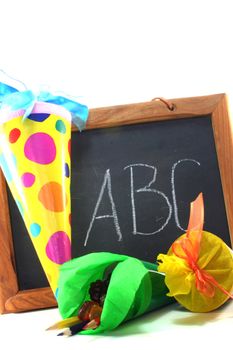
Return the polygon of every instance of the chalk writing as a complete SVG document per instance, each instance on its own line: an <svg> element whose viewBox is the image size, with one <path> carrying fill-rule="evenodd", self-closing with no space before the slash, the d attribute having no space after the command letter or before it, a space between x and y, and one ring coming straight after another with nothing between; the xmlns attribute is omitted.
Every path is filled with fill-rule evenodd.
<svg viewBox="0 0 233 350"><path fill-rule="evenodd" d="M168 223L171 217L172 213L172 207L167 196L162 192L152 188L150 188L152 184L156 181L157 172L157 168L153 166L145 164L132 164L125 167L124 170L128 168L130 169L130 174L131 196L132 213L133 221L133 234L148 235L152 235L159 232L163 230ZM138 193L143 192L150 192L163 197L165 201L168 208L168 213L167 217L165 221L161 226L160 228L152 232L147 233L145 232L139 232L137 229L136 211L135 206L135 202L134 193ZM151 168L153 171L153 176L151 181L145 186L136 190L135 190L134 185L133 167L144 167Z"/></svg>
<svg viewBox="0 0 233 350"><path fill-rule="evenodd" d="M184 231L185 231L185 227L184 229L180 224L178 214L178 209L176 196L175 185L175 170L177 166L183 162L191 162L196 163L199 167L200 165L201 164L197 161L193 159L182 159L173 164L172 169L171 177L172 193L173 202L174 210L174 215L176 224L178 228Z"/></svg>
<svg viewBox="0 0 233 350"><path fill-rule="evenodd" d="M122 236L119 224L116 208L113 198L112 193L111 182L110 169L107 169L105 174L104 179L99 195L94 211L92 217L86 236L84 244L84 246L86 246L94 221L100 219L113 218L114 224L115 224L116 232L118 237L118 241L122 241ZM111 206L112 211L112 215L107 215L97 216L97 213L104 194L105 189L107 186L107 191Z"/></svg>
<svg viewBox="0 0 233 350"><path fill-rule="evenodd" d="M174 208L174 215L176 226L185 232L185 229L181 227L179 219L175 183L175 174L177 166L187 162L192 162L199 166L202 165L197 160L186 158L177 161L172 165L171 172L171 179L172 205L170 202L168 196L164 193L152 187L155 184L158 170L155 166L141 163L126 165L123 170L130 169L130 195L132 214L133 231L132 231L133 235L139 235L150 236L163 231L168 224L172 216L173 211L172 204ZM147 192L154 196L160 196L165 203L163 207L168 210L165 218L163 217L155 218L155 222L161 222L161 226L156 230L149 232L140 232L137 228L137 221L135 193L143 193ZM95 220L106 219L112 218L113 220L118 241L122 241L123 239L118 218L116 207L113 197L112 192L111 176L110 169L107 169L105 173L104 178L93 213L90 224L87 231L84 243L86 247ZM134 169L141 167L152 170L152 179L145 186L135 189L134 178ZM107 190L107 192L111 207L111 214L101 215L97 215L105 190Z"/></svg>

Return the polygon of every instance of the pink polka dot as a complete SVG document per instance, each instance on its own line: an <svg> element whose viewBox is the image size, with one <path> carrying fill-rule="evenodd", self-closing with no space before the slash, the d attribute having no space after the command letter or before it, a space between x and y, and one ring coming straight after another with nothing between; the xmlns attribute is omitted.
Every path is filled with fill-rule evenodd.
<svg viewBox="0 0 233 350"><path fill-rule="evenodd" d="M58 264L61 264L71 259L71 245L70 240L68 236L65 232L61 231L58 231L53 234L50 238L47 244L46 249L46 253L48 258L52 261Z"/></svg>
<svg viewBox="0 0 233 350"><path fill-rule="evenodd" d="M31 173L24 173L21 178L22 182L24 187L30 187L34 184L35 180L35 175L34 175Z"/></svg>
<svg viewBox="0 0 233 350"><path fill-rule="evenodd" d="M26 157L30 160L36 163L43 164L48 164L54 161L54 160L56 156L56 147L54 141L52 137L45 133L39 133L32 134L27 140L24 147L24 152Z"/></svg>

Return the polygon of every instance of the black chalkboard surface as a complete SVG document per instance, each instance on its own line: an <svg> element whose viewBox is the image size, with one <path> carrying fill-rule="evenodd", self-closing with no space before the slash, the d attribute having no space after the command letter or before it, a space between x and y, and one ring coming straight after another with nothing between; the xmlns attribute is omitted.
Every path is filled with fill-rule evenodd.
<svg viewBox="0 0 233 350"><path fill-rule="evenodd" d="M141 259L154 262L158 253L165 253L175 239L183 233L188 224L190 203L203 191L205 210L205 220L204 229L218 235L231 247L233 240L233 145L231 120L228 113L227 99L224 94L208 96L156 101L122 106L108 107L90 110L86 131L79 133L74 127L72 134L72 163L71 192L72 218L72 256L77 257L95 251L108 251L131 255ZM0 226L0 313L22 311L54 306L56 302L48 283L17 208L6 186L5 179L0 171L0 205L1 209Z"/></svg>
<svg viewBox="0 0 233 350"><path fill-rule="evenodd" d="M205 199L205 229L220 235L225 242L230 245L230 240L220 177L211 123L210 117L203 117L193 119L184 119L178 123L174 121L159 122L136 125L124 126L117 128L87 131L73 137L72 153L73 157L72 194L72 212L74 213L72 221L73 255L74 257L94 251L109 251L131 255L144 260L153 261L159 252L165 253L173 242L187 227L189 215L190 203L202 191Z"/></svg>
<svg viewBox="0 0 233 350"><path fill-rule="evenodd" d="M72 179L71 188L72 210L72 256L76 257L95 251L107 251L131 255L141 259L154 262L159 252L165 253L174 241L187 228L190 202L194 200L200 192L203 192L205 203L205 229L218 235L230 246L230 239L220 176L210 116L202 116L197 118L182 119L178 122L174 120L125 126L113 128L90 130L80 133L74 132L72 136ZM17 272L21 289L39 288L48 284L28 236L25 232L25 228L17 209L10 199L15 252L17 264Z"/></svg>
<svg viewBox="0 0 233 350"><path fill-rule="evenodd" d="M10 212L9 210L10 219L12 224L11 228L12 232L15 257L16 270L18 281L19 290L24 290L45 287L49 286L48 281L42 268L42 267L25 226L24 222L21 216L14 200L8 187L7 190L9 206Z"/></svg>

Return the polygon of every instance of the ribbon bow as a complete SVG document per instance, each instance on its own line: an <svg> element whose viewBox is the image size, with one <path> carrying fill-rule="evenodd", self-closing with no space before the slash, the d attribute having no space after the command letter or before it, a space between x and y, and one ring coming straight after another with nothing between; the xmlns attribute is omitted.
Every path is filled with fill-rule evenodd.
<svg viewBox="0 0 233 350"><path fill-rule="evenodd" d="M2 109L9 108L13 111L22 109L24 110L23 121L30 115L33 109L34 105L37 101L50 103L62 106L66 109L71 113L72 121L81 131L84 127L88 116L88 110L87 106L81 104L66 97L60 95L56 96L52 95L51 93L46 91L42 91L38 94L36 94L31 90L19 91L15 88L1 82L0 83L0 106Z"/></svg>
<svg viewBox="0 0 233 350"><path fill-rule="evenodd" d="M195 275L195 281L197 290L201 293L208 297L213 297L215 294L215 289L218 288L225 294L229 297L233 299L233 295L232 295L226 290L208 273L202 269L198 265L198 261L202 236L204 220L204 207L203 196L201 192L196 200L191 203L191 207L188 228L184 237L180 239L173 243L172 248L173 253L178 257L185 260L188 265L193 271Z"/></svg>

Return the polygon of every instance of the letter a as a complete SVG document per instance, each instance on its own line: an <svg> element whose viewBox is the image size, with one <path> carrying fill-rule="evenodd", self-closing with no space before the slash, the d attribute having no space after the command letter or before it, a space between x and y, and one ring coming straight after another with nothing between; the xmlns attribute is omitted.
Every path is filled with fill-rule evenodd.
<svg viewBox="0 0 233 350"><path fill-rule="evenodd" d="M91 230L93 226L95 220L101 219L112 218L116 229L116 232L118 236L118 241L122 241L122 236L119 224L116 208L113 198L112 194L111 183L111 178L110 171L111 170L107 169L105 174L104 179L99 195L94 211L92 217L86 236L85 243L84 241L84 246L86 246L90 235ZM107 215L97 216L97 213L101 202L103 197L104 192L106 187L107 187L108 196L110 201L112 211L112 215Z"/></svg>

